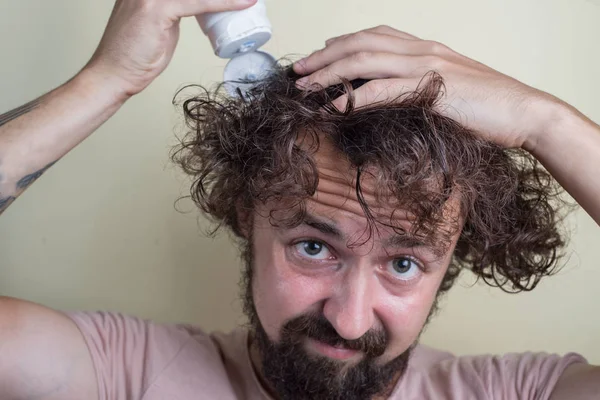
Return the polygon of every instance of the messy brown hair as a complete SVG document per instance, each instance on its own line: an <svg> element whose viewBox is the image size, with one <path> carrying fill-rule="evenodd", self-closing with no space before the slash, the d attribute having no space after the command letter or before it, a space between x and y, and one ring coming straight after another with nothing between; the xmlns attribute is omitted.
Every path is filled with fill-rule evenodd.
<svg viewBox="0 0 600 400"><path fill-rule="evenodd" d="M358 79L325 89L300 90L295 85L296 75L291 68L279 65L269 77L259 82L248 92L228 95L222 84L212 90L201 88L201 92L182 102L188 132L173 153L173 159L193 180L191 198L214 224L214 232L225 226L247 246L240 218L266 202L281 204L295 212L271 215L271 224L297 225L303 220L305 201L315 193L319 181L314 156L321 139L326 137L349 162L356 174L356 193L369 224L369 235L377 223L388 224L371 211L362 194L362 178L370 171L380 191L393 199L394 206L415 216L410 233L428 237L434 236L444 222L444 206L453 194L460 194L460 217L464 223L446 276L440 288L442 292L450 288L461 270L468 269L489 284L513 292L533 289L542 277L555 271L565 243L560 228L559 186L530 154L520 149L506 149L485 140L439 112L445 89L442 77L432 72L425 76L419 89L395 99L358 108L354 107L353 90L366 82ZM331 101L344 93L350 94L346 110L337 110ZM312 137L313 147L300 146L297 141L301 132ZM408 233L394 226L398 232Z"/></svg>

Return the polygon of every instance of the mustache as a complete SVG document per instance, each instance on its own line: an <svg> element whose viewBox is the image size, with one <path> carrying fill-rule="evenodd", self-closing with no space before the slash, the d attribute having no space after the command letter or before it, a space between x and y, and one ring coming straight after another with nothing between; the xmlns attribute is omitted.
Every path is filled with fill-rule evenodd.
<svg viewBox="0 0 600 400"><path fill-rule="evenodd" d="M347 340L340 336L333 326L325 316L321 314L304 314L289 321L283 326L281 334L282 340L292 342L290 343L299 342L301 337L304 336L327 344L331 346L336 346L358 351L363 352L367 358L375 358L383 355L387 347L388 341L387 333L383 330L379 331L373 329L368 331L358 339L351 340Z"/></svg>

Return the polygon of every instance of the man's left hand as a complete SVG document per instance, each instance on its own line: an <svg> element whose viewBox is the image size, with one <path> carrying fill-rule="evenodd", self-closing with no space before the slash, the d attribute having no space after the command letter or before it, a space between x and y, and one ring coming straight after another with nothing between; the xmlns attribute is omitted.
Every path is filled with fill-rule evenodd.
<svg viewBox="0 0 600 400"><path fill-rule="evenodd" d="M456 120L484 137L505 147L526 147L537 140L536 135L542 135L555 116L555 105L563 105L560 100L546 93L526 85L489 67L457 53L441 43L421 39L386 26L374 28L330 39L326 43L326 47L295 63L294 70L305 77L297 82L299 87L307 87L316 84L326 87L342 82L340 76L350 80L359 78L371 80L355 91L355 108L380 101L393 100L404 93L417 90L425 75L433 70L443 77L446 90L437 107L439 112ZM334 105L341 110L345 108L347 97L343 96L335 100Z"/></svg>

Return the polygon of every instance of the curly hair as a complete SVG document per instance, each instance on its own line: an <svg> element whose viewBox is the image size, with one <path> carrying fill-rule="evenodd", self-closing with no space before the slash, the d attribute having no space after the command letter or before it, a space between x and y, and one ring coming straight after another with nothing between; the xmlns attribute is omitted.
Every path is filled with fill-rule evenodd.
<svg viewBox="0 0 600 400"><path fill-rule="evenodd" d="M449 268L439 292L447 292L462 269L468 269L488 284L510 292L528 291L534 288L542 278L556 271L565 243L560 223L564 217L561 212L560 187L530 154L520 149L506 149L488 141L438 111L445 89L443 78L434 72L427 74L417 90L394 99L359 107L354 106L354 90L367 81L363 80L348 81L332 87L301 90L295 86L296 75L291 68L280 63L269 77L256 83L247 93L227 96L223 83L210 90L200 87L201 93L183 101L183 110L188 131L172 154L173 161L192 177L191 198L214 224L213 233L224 226L244 243L242 214L268 202L279 204L293 212L285 214L271 213L271 223L293 226L301 222L305 212L305 202L315 193L319 178L314 155L324 137L329 140L351 165L356 175L356 194L367 219L371 234L376 223L390 224L376 217L363 197L361 183L367 173L376 180L377 198L392 198L395 209L409 212L416 217L411 228L412 233L428 237L438 234L445 221L444 206L453 194L460 193L460 215L463 225ZM349 101L345 110L338 110L331 102L341 94L348 94ZM311 136L314 146L304 147L297 142L301 134ZM397 232L406 233L400 227L392 226Z"/></svg>

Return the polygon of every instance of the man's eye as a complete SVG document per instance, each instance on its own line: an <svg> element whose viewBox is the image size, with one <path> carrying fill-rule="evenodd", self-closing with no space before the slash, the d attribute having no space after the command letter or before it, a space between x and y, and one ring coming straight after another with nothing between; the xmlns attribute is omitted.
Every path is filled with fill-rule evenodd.
<svg viewBox="0 0 600 400"><path fill-rule="evenodd" d="M296 250L301 256L306 257L311 259L322 260L328 259L332 257L331 253L326 245L321 242L315 241L301 241L294 245Z"/></svg>
<svg viewBox="0 0 600 400"><path fill-rule="evenodd" d="M418 276L421 272L420 266L415 260L410 257L399 257L389 262L387 269L395 278L403 280L411 280Z"/></svg>

